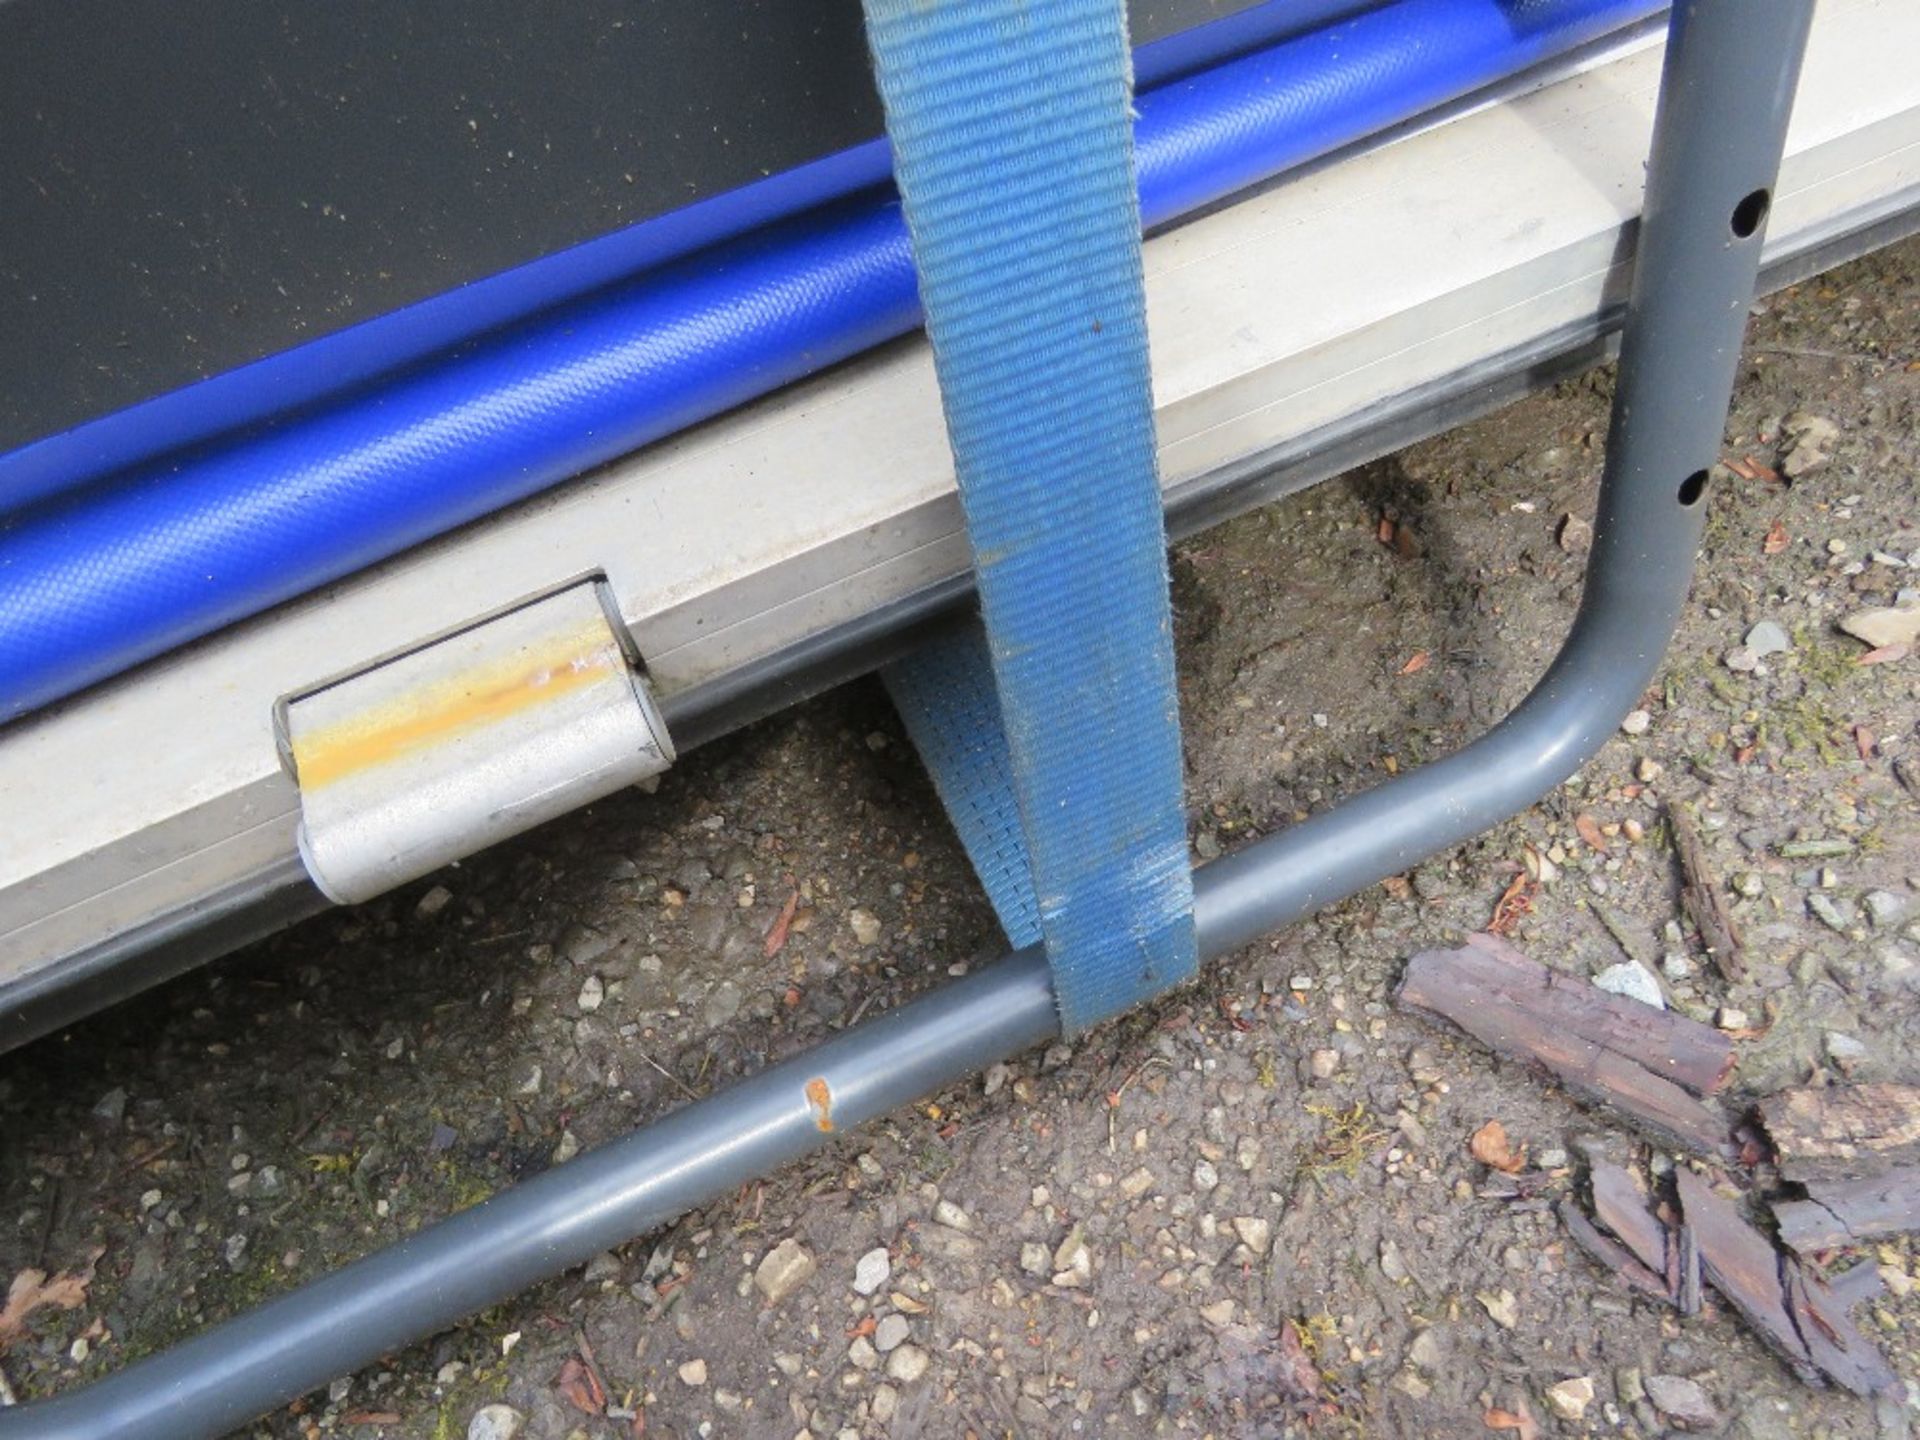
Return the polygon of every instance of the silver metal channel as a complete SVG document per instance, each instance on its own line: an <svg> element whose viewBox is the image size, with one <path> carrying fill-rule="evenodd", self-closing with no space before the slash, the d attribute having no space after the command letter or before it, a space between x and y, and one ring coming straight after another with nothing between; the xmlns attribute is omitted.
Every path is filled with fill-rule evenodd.
<svg viewBox="0 0 1920 1440"><path fill-rule="evenodd" d="M1484 829L1548 792L1595 753L1651 680L1685 597L1704 515L1706 474L1718 450L1812 0L1681 0L1670 38L1596 533L1582 606L1559 660L1512 716L1470 747L1198 871L1196 917L1203 959L1211 959ZM839 1133L1056 1034L1057 1020L1044 956L1029 950L840 1035L836 1039L77 1392L0 1413L2 1440L190 1440L219 1435L288 1400L832 1141Z"/></svg>

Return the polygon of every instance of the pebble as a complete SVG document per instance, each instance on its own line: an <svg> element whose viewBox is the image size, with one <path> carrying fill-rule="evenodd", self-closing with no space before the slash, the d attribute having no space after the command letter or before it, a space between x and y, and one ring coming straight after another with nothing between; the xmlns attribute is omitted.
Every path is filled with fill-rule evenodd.
<svg viewBox="0 0 1920 1440"><path fill-rule="evenodd" d="M1082 1288L1090 1281L1092 1266L1091 1252L1079 1227L1075 1226L1054 1253L1052 1261L1055 1272L1051 1281L1058 1288Z"/></svg>
<svg viewBox="0 0 1920 1440"><path fill-rule="evenodd" d="M897 1409L900 1393L890 1384L881 1384L875 1388L870 1400L870 1413L877 1424L889 1425Z"/></svg>
<svg viewBox="0 0 1920 1440"><path fill-rule="evenodd" d="M1683 1377L1663 1374L1646 1376L1643 1382L1646 1394L1656 1409L1668 1418L1691 1428L1705 1428L1719 1424L1719 1415L1703 1388L1694 1381Z"/></svg>
<svg viewBox="0 0 1920 1440"><path fill-rule="evenodd" d="M1784 627L1771 620L1761 620L1750 629L1744 639L1744 646L1757 656L1762 658L1775 654L1784 653L1791 649L1791 641Z"/></svg>
<svg viewBox="0 0 1920 1440"><path fill-rule="evenodd" d="M1643 784L1651 784L1658 780L1664 772L1664 768L1660 762L1649 756L1642 756L1636 766L1636 778ZM1637 823L1629 819L1625 824L1632 825Z"/></svg>
<svg viewBox="0 0 1920 1440"><path fill-rule="evenodd" d="M936 1223L951 1229L962 1232L970 1232L973 1228L973 1221L966 1211L952 1201L943 1198L936 1203L933 1213L933 1217Z"/></svg>
<svg viewBox="0 0 1920 1440"><path fill-rule="evenodd" d="M880 941L883 927L877 917L865 909L855 908L848 913L848 922L856 940L862 947L872 947Z"/></svg>
<svg viewBox="0 0 1920 1440"><path fill-rule="evenodd" d="M902 1384L912 1384L924 1376L930 1366L930 1355L924 1348L913 1344L903 1344L888 1356L886 1370L889 1378Z"/></svg>
<svg viewBox="0 0 1920 1440"><path fill-rule="evenodd" d="M1750 1028L1750 1018L1746 1010L1722 1005L1717 1013L1716 1022L1718 1028L1727 1031L1736 1031Z"/></svg>
<svg viewBox="0 0 1920 1440"><path fill-rule="evenodd" d="M1235 1302L1229 1297L1198 1308L1198 1313L1205 1322L1218 1330L1232 1324L1235 1310Z"/></svg>
<svg viewBox="0 0 1920 1440"><path fill-rule="evenodd" d="M883 1355L896 1349L910 1338L910 1324L906 1317L896 1312L886 1316L878 1322L873 1339L875 1349Z"/></svg>
<svg viewBox="0 0 1920 1440"><path fill-rule="evenodd" d="M1824 1047L1829 1059L1838 1064L1850 1064L1866 1058L1866 1046L1857 1038L1838 1031L1826 1031L1824 1038Z"/></svg>
<svg viewBox="0 0 1920 1440"><path fill-rule="evenodd" d="M1330 1078L1338 1071L1341 1058L1339 1051L1331 1048L1321 1048L1313 1050L1309 1058L1309 1071L1313 1078L1322 1080Z"/></svg>
<svg viewBox="0 0 1920 1440"><path fill-rule="evenodd" d="M1438 1370L1443 1360L1443 1350L1438 1333L1433 1327L1421 1329L1411 1343L1408 1356L1410 1362L1421 1369L1431 1372Z"/></svg>
<svg viewBox="0 0 1920 1440"><path fill-rule="evenodd" d="M552 1153L552 1164L559 1165L567 1163L580 1153L582 1146L580 1140L570 1129L563 1132Z"/></svg>
<svg viewBox="0 0 1920 1440"><path fill-rule="evenodd" d="M1862 899L1869 918L1876 928L1887 927L1897 924L1908 910L1908 901L1903 897L1887 890L1877 890L1867 893Z"/></svg>
<svg viewBox="0 0 1920 1440"><path fill-rule="evenodd" d="M1920 643L1920 609L1908 607L1864 609L1838 621L1840 630L1876 648L1902 643Z"/></svg>
<svg viewBox="0 0 1920 1440"><path fill-rule="evenodd" d="M754 1283L770 1304L779 1304L813 1276L818 1264L809 1251L796 1240L790 1237L781 1242L762 1259L754 1273Z"/></svg>
<svg viewBox="0 0 1920 1440"><path fill-rule="evenodd" d="M1750 673L1756 670L1759 664L1760 657L1748 647L1741 645L1728 650L1722 657L1722 662L1728 669L1741 673Z"/></svg>
<svg viewBox="0 0 1920 1440"><path fill-rule="evenodd" d="M415 915L422 919L429 919L441 913L453 899L453 893L445 885L435 885L422 895L415 908Z"/></svg>
<svg viewBox="0 0 1920 1440"><path fill-rule="evenodd" d="M873 1342L862 1335L855 1338L849 1348L848 1355L849 1362L857 1369L870 1371L876 1369L881 1364L878 1352Z"/></svg>
<svg viewBox="0 0 1920 1440"><path fill-rule="evenodd" d="M1503 1288L1497 1292L1483 1291L1476 1295L1477 1300L1492 1320L1503 1329L1512 1330L1517 1327L1519 1316L1516 1296L1509 1290Z"/></svg>
<svg viewBox="0 0 1920 1440"><path fill-rule="evenodd" d="M598 975L591 975L583 982L577 998L577 1007L584 1013L592 1013L598 1010L604 1002L605 994L604 982Z"/></svg>
<svg viewBox="0 0 1920 1440"><path fill-rule="evenodd" d="M1219 1177L1216 1167L1208 1160L1202 1159L1195 1164L1192 1174L1192 1182L1195 1188L1203 1192L1211 1192L1219 1185Z"/></svg>
<svg viewBox="0 0 1920 1440"><path fill-rule="evenodd" d="M1756 872L1746 871L1736 876L1734 880L1734 888L1741 897L1752 899L1761 897L1765 892L1765 882L1763 877Z"/></svg>
<svg viewBox="0 0 1920 1440"><path fill-rule="evenodd" d="M1248 1249L1259 1255L1266 1254L1270 1243L1271 1229L1269 1221L1263 1217L1251 1216L1237 1216L1231 1222L1235 1234Z"/></svg>
<svg viewBox="0 0 1920 1440"><path fill-rule="evenodd" d="M1046 1246L1038 1242L1024 1242L1021 1248L1020 1259L1020 1268L1029 1275L1043 1278L1049 1273L1051 1256Z"/></svg>
<svg viewBox="0 0 1920 1440"><path fill-rule="evenodd" d="M515 1440L525 1427L525 1416L509 1405L496 1403L484 1406L473 1415L467 1428L467 1440Z"/></svg>
<svg viewBox="0 0 1920 1440"><path fill-rule="evenodd" d="M94 1105L91 1112L94 1117L109 1125L117 1126L123 1121L128 1101L128 1094L124 1088L115 1087L104 1094Z"/></svg>
<svg viewBox="0 0 1920 1440"><path fill-rule="evenodd" d="M1838 425L1825 417L1805 412L1796 412L1787 416L1782 423L1782 430L1792 441L1780 459L1780 471L1790 479L1797 478L1826 463L1830 457L1827 448L1839 438Z"/></svg>
<svg viewBox="0 0 1920 1440"><path fill-rule="evenodd" d="M1593 984L1603 991L1638 1001L1658 1009L1666 1009L1665 999L1656 978L1639 961L1625 961L1607 967L1594 977Z"/></svg>
<svg viewBox="0 0 1920 1440"><path fill-rule="evenodd" d="M708 1375L705 1359L697 1358L681 1364L678 1368L678 1374L682 1383L690 1387L701 1387L707 1383Z"/></svg>
<svg viewBox="0 0 1920 1440"><path fill-rule="evenodd" d="M1621 730L1629 735L1638 736L1647 733L1650 728L1652 720L1651 713L1644 709L1634 709L1625 716L1620 725Z"/></svg>
<svg viewBox="0 0 1920 1440"><path fill-rule="evenodd" d="M860 1257L856 1264L852 1287L855 1293L861 1296L872 1296L890 1279L891 1271L889 1251L884 1247L876 1247Z"/></svg>
<svg viewBox="0 0 1920 1440"><path fill-rule="evenodd" d="M1156 1177L1151 1170L1143 1166L1132 1171L1120 1181L1120 1190L1129 1198L1138 1198L1151 1189L1156 1182Z"/></svg>
<svg viewBox="0 0 1920 1440"><path fill-rule="evenodd" d="M1807 909L1828 928L1840 934L1848 934L1854 923L1854 917L1844 909L1842 903L1821 891L1814 891L1808 895L1806 902Z"/></svg>
<svg viewBox="0 0 1920 1440"><path fill-rule="evenodd" d="M1560 1418L1570 1421L1580 1421L1595 1397L1595 1385L1590 1377L1582 1376L1563 1381L1547 1389L1545 1396L1548 1405Z"/></svg>

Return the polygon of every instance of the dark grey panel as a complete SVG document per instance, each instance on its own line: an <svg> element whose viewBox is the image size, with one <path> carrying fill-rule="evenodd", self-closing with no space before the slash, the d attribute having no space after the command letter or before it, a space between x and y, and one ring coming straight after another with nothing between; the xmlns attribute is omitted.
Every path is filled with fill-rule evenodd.
<svg viewBox="0 0 1920 1440"><path fill-rule="evenodd" d="M867 66L858 0L563 0L192 0L0 0L0 450L879 135L882 125ZM1136 40L1148 41L1248 7L1249 0L1154 0L1133 5Z"/></svg>

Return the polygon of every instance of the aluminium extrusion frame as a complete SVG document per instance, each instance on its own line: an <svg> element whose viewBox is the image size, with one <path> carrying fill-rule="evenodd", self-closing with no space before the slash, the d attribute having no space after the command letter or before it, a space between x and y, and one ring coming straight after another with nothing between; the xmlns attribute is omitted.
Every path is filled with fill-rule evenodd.
<svg viewBox="0 0 1920 1440"><path fill-rule="evenodd" d="M1536 688L1507 719L1470 746L1198 870L1195 917L1202 958L1209 961L1506 818L1551 790L1595 754L1651 681L1689 589L1710 467L1718 452L1813 0L1684 0L1674 8L1596 527L1582 602L1565 646ZM751 1178L831 1142L838 1134L1059 1032L1045 955L1033 948L851 1029L813 1049L182 1343L70 1394L0 1411L0 1440L180 1440L217 1435L440 1327L672 1219Z"/></svg>

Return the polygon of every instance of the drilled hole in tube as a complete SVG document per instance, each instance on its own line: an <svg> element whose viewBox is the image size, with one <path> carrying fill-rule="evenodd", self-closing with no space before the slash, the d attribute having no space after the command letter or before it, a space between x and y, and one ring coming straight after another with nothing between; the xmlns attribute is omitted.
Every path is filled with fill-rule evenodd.
<svg viewBox="0 0 1920 1440"><path fill-rule="evenodd" d="M1678 488L1678 499L1681 506L1690 507L1698 503L1704 494L1708 481L1708 472L1703 469L1695 472L1684 479Z"/></svg>
<svg viewBox="0 0 1920 1440"><path fill-rule="evenodd" d="M1753 236L1766 218L1770 204L1770 191L1762 187L1750 193L1736 205L1731 218L1731 228L1736 237L1744 239Z"/></svg>

